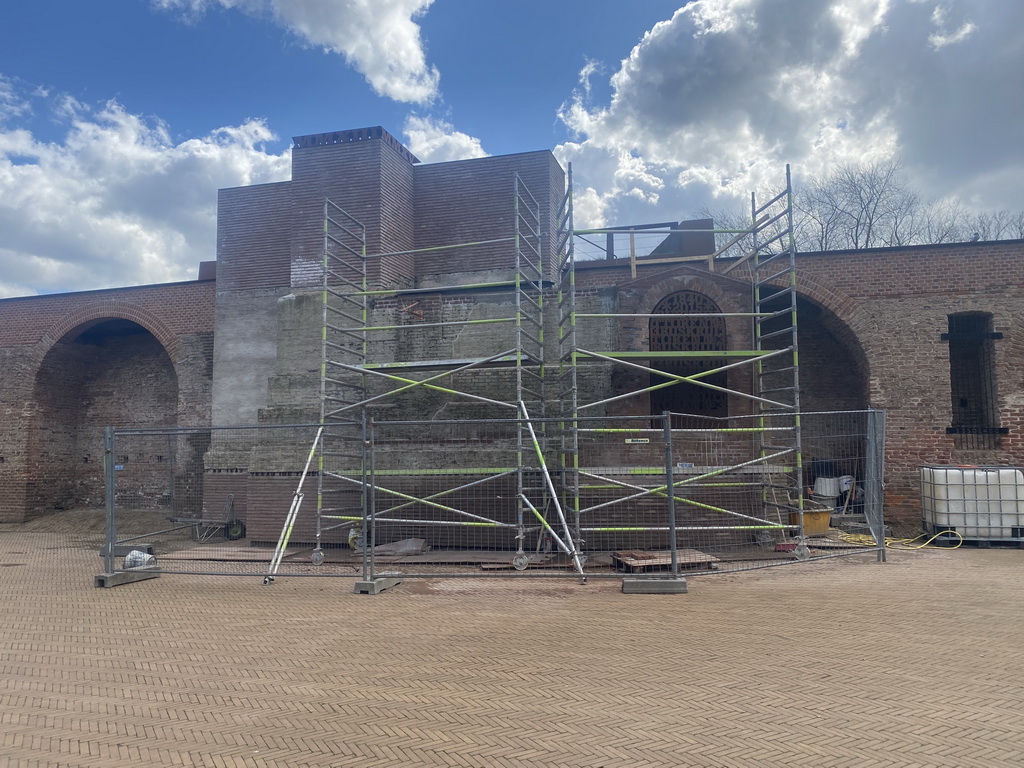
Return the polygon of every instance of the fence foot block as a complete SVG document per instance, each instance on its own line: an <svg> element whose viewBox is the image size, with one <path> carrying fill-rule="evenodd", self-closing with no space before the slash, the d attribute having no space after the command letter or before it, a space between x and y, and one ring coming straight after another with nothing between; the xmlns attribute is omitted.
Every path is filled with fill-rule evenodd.
<svg viewBox="0 0 1024 768"><path fill-rule="evenodd" d="M94 586L98 588L107 588L130 583L156 578L160 576L160 569L155 566L113 573L106 573L95 576L94 582Z"/></svg>
<svg viewBox="0 0 1024 768"><path fill-rule="evenodd" d="M402 583L403 579L399 574L389 574L385 575L381 575L371 580L359 581L355 582L354 592L357 594L377 594L398 585Z"/></svg>
<svg viewBox="0 0 1024 768"><path fill-rule="evenodd" d="M629 594L684 594L688 592L687 584L685 577L666 577L662 578L652 577L625 577L622 581L622 593Z"/></svg>

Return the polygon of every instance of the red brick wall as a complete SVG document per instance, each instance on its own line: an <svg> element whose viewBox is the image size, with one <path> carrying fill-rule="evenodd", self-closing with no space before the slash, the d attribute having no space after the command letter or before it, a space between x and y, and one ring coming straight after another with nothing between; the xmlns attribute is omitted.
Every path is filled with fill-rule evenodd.
<svg viewBox="0 0 1024 768"><path fill-rule="evenodd" d="M1024 465L1024 374L1024 273L1024 241L1003 241L805 255L798 258L801 283L815 283L859 341L868 360L868 382L871 404L888 411L888 435L886 455L887 510L891 514L909 518L918 516L918 468L925 464ZM948 343L940 338L947 330L947 315L971 311L992 313L995 329L1004 335L994 342L996 384L1000 425L1010 430L993 449L965 449L956 447L954 436L945 434L952 421Z"/></svg>
<svg viewBox="0 0 1024 768"><path fill-rule="evenodd" d="M116 317L137 322L155 335L175 360L179 346L175 341L178 336L200 332L212 332L214 305L217 285L213 280L176 283L16 298L0 300L0 348L54 342L71 330L90 322Z"/></svg>
<svg viewBox="0 0 1024 768"><path fill-rule="evenodd" d="M95 451L94 433L101 434L103 422L166 422L168 406L177 424L191 427L209 422L215 282L205 281L9 299L0 302L0 520L22 520L27 511L75 503L102 503L97 477L102 467L102 454ZM150 332L107 348L68 343L84 331L111 319L132 321Z"/></svg>
<svg viewBox="0 0 1024 768"><path fill-rule="evenodd" d="M918 468L925 464L1024 465L1024 271L1024 240L798 255L798 292L821 313L805 312L801 318L801 387L806 408L854 408L864 404L887 410L886 497L887 515L909 519L919 517ZM956 448L954 437L945 433L951 422L950 379L948 343L942 340L949 314L972 311L992 313L995 329L1004 336L995 342L995 369L1001 426L1010 430L993 450ZM645 275L664 275L667 265L640 266L638 283L631 282L627 262L584 264L577 273L577 285L582 291L621 284L620 295L650 282ZM695 267L674 268L675 275L695 274Z"/></svg>

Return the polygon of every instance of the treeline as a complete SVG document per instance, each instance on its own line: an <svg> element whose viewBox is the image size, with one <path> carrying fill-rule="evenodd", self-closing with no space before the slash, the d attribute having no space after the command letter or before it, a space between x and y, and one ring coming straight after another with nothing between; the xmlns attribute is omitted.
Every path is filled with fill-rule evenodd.
<svg viewBox="0 0 1024 768"><path fill-rule="evenodd" d="M1004 210L980 213L968 210L958 200L925 200L908 185L898 159L866 165L842 165L826 178L794 186L794 226L797 249L804 252L844 250L983 240L1024 239L1024 211ZM713 218L717 228L737 229L749 226L749 214L733 210L715 211L705 208L696 216ZM777 192L766 191L762 199L768 199ZM730 237L720 236L723 242Z"/></svg>

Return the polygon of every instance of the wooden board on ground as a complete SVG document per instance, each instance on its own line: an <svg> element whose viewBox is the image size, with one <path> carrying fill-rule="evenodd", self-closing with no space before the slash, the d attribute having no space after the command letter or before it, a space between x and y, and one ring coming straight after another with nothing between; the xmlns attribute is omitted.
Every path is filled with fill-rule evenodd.
<svg viewBox="0 0 1024 768"><path fill-rule="evenodd" d="M398 556L375 555L374 559L377 564L422 564L445 565L469 565L492 564L502 566L510 562L513 555L506 551L486 550L456 550L434 549L424 553ZM353 563L362 562L362 552L342 549L340 550L325 550L328 562Z"/></svg>
<svg viewBox="0 0 1024 768"><path fill-rule="evenodd" d="M633 573L656 569L663 569L671 566L672 560L671 551L657 551L651 552L638 550L612 552L612 561L619 569ZM691 569L714 568L719 558L696 549L679 549L676 554L679 569Z"/></svg>

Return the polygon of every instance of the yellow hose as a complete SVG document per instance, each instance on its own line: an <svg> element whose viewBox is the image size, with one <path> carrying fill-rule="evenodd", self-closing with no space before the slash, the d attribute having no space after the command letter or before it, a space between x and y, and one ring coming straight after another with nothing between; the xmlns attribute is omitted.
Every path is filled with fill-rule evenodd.
<svg viewBox="0 0 1024 768"><path fill-rule="evenodd" d="M923 533L913 538L885 538L885 546L891 549L914 550L926 548L955 549L960 547L964 540L962 535L955 531L944 531L931 535ZM854 534L842 533L840 539L848 543L872 547L876 546L874 538L866 534ZM955 546L932 546L932 542L945 534L954 534L959 538ZM923 537L928 537L924 542L916 543Z"/></svg>

